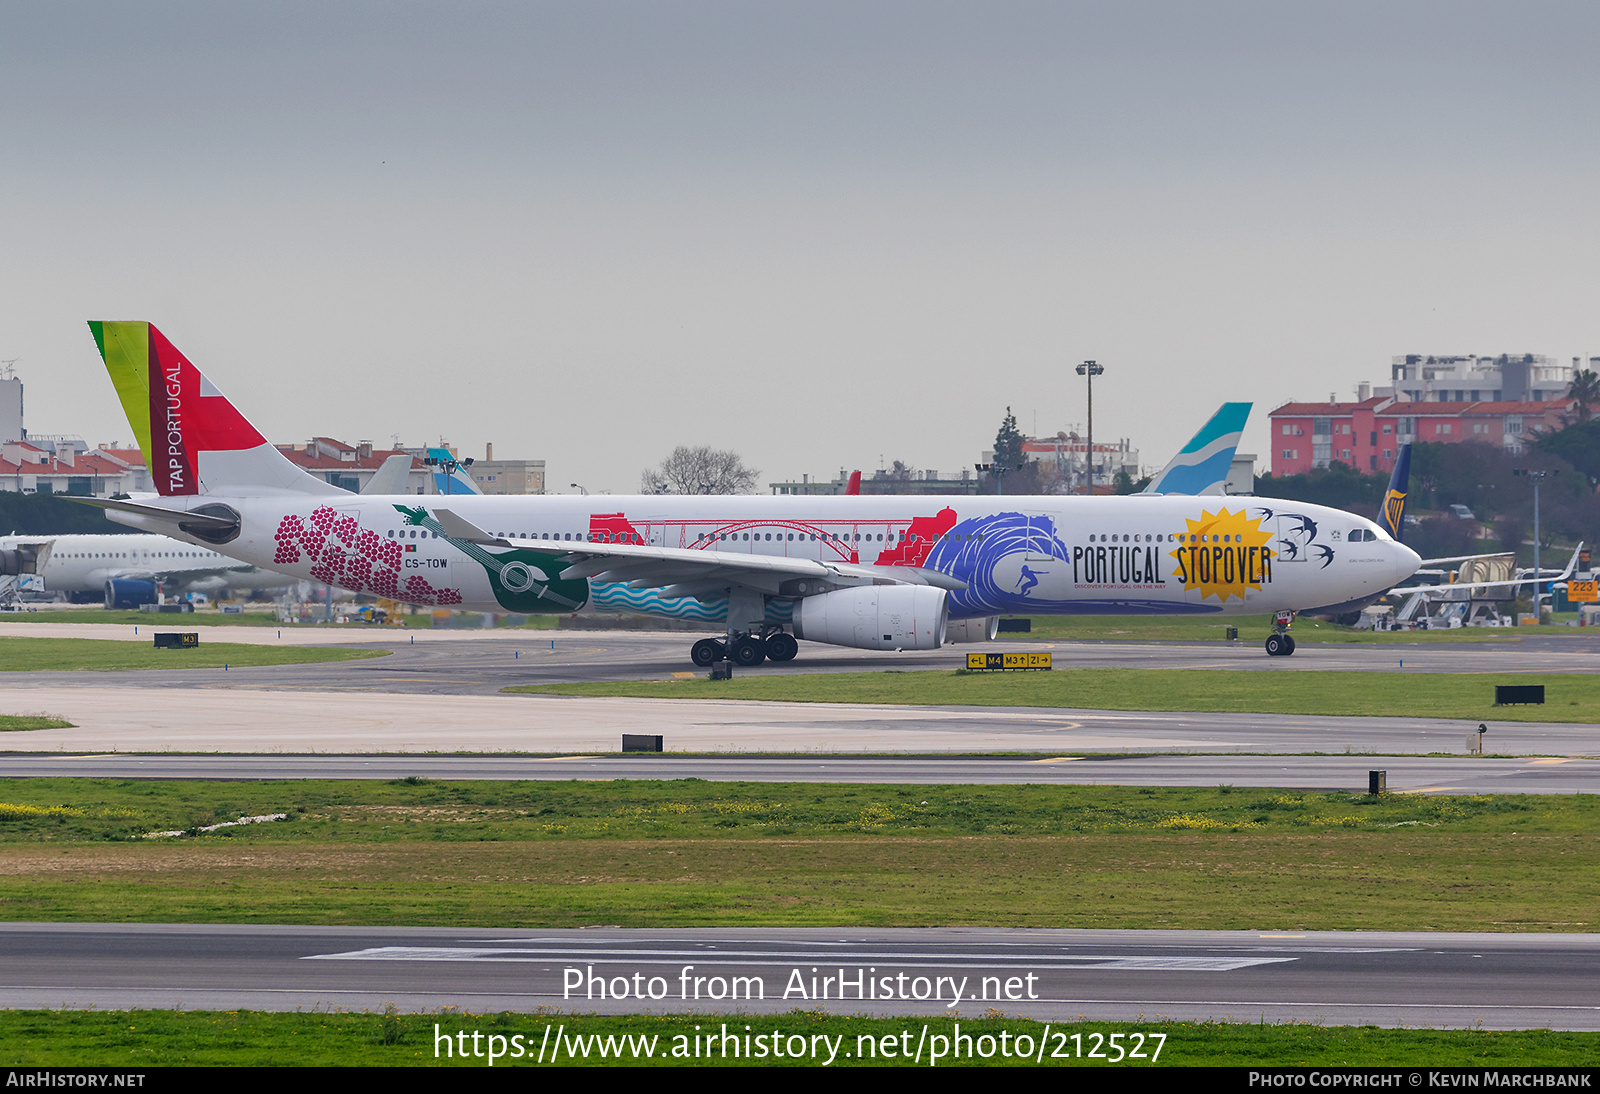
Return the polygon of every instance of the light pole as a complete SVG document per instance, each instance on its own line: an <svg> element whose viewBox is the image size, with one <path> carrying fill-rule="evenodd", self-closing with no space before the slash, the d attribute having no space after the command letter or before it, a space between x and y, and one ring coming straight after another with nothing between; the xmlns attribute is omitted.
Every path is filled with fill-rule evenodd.
<svg viewBox="0 0 1600 1094"><path fill-rule="evenodd" d="M441 467L445 470L445 494L449 496L454 473L461 468L469 468L474 464L474 459L469 457L459 461L452 458L430 458L424 460L425 465Z"/></svg>
<svg viewBox="0 0 1600 1094"><path fill-rule="evenodd" d="M1086 469L1086 495L1093 495L1093 439L1092 416L1092 385L1093 377L1104 372L1103 366L1099 366L1094 360L1084 362L1076 367L1077 374L1086 377L1087 391L1087 446Z"/></svg>
<svg viewBox="0 0 1600 1094"><path fill-rule="evenodd" d="M573 488L579 489L583 496L587 496L589 492L585 488L574 482L569 485Z"/></svg>
<svg viewBox="0 0 1600 1094"><path fill-rule="evenodd" d="M1525 468L1512 470L1514 475L1529 477L1533 481L1534 491L1534 590L1533 606L1536 624L1542 624L1540 605L1542 589L1541 574L1539 500L1539 488L1543 478L1560 474L1558 470L1534 470Z"/></svg>

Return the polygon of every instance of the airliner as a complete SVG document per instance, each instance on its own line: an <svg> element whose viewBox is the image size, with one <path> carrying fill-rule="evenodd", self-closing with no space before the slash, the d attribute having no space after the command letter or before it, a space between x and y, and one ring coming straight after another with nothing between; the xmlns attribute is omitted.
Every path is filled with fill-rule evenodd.
<svg viewBox="0 0 1600 1094"><path fill-rule="evenodd" d="M742 666L793 659L801 640L867 650L925 650L994 638L1001 614L1275 615L1268 653L1293 652L1287 625L1301 608L1377 596L1414 572L1420 559L1376 523L1341 511L1272 499L1181 496L482 496L352 495L295 468L153 324L96 320L89 326L150 469L158 493L125 500L80 499L130 527L159 532L288 574L419 605L520 613L573 612L585 606L695 620L718 634L693 643L689 659L704 667L725 658Z"/></svg>
<svg viewBox="0 0 1600 1094"><path fill-rule="evenodd" d="M166 593L277 590L294 585L299 579L259 568L204 546L153 534L67 534L51 536L0 536L0 555L15 556L33 563L24 571L40 575L46 591L80 597L85 594L104 595L106 608L134 608L157 601L158 588Z"/></svg>

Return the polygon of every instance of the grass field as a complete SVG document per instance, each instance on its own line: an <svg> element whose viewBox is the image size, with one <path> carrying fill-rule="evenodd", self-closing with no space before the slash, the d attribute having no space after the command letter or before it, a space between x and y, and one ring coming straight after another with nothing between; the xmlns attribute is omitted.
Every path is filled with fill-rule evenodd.
<svg viewBox="0 0 1600 1094"><path fill-rule="evenodd" d="M340 629L356 632L382 630L382 626L356 621L341 624L334 622L281 623L273 610L247 611L236 614L208 611L189 613L162 614L125 610L114 611L91 608L47 608L36 611L0 613L0 622L33 623L92 623L143 626L150 629L175 630L201 626L242 626L255 627ZM559 616L501 617L500 626L512 626L530 629L551 629L557 626ZM433 625L431 612L423 610L416 614L400 616L400 626L427 629ZM482 620L478 612L454 612L451 616L475 626Z"/></svg>
<svg viewBox="0 0 1600 1094"><path fill-rule="evenodd" d="M1403 716L1490 721L1600 722L1600 676L1565 674L1453 674L1449 673L1231 670L1057 669L1045 672L896 671L765 676L750 673L725 682L704 679L530 685L505 688L506 692L599 696L967 706L1013 706L1162 711L1207 711L1356 716ZM1544 684L1547 698L1543 705L1494 707L1494 686L1498 684Z"/></svg>
<svg viewBox="0 0 1600 1094"><path fill-rule="evenodd" d="M238 783L42 779L0 781L0 919L11 921L146 921L578 927L600 923L633 926L789 925L1078 927L1338 930L1593 930L1600 874L1588 868L1600 846L1600 797L1417 797L1211 789L1026 786L844 786L641 781L608 783L280 782ZM144 835L278 811L293 819L163 840Z"/></svg>
<svg viewBox="0 0 1600 1094"><path fill-rule="evenodd" d="M36 730L42 729L72 728L75 724L56 716L44 713L32 713L30 714L0 714L0 732Z"/></svg>
<svg viewBox="0 0 1600 1094"><path fill-rule="evenodd" d="M0 637L0 671L63 671L216 668L315 663L387 656L389 651L308 646L283 647L209 642L190 649L157 649L151 644L127 641L66 638ZM180 624L169 629L183 630Z"/></svg>
<svg viewBox="0 0 1600 1094"><path fill-rule="evenodd" d="M1593 1067L1595 1035L1544 1031L1460 1031L1184 1022L1050 1024L1000 1015L943 1016L933 1019L840 1017L818 1012L760 1015L603 1016L579 1014L512 1014L287 1013L141 1010L120 1012L0 1011L0 1034L11 1067L92 1066L130 1069L183 1066L424 1066L487 1067L492 1046L502 1067L536 1065L541 1050L562 1066L618 1066L648 1059L657 1066L930 1066L933 1051L943 1054L936 1066L1194 1066ZM750 1057L694 1056L694 1037L721 1033L724 1023ZM926 1026L929 1039L920 1059L912 1056ZM781 1058L771 1054L774 1043L787 1048ZM799 1047L806 1054L797 1061L788 1054Z"/></svg>
<svg viewBox="0 0 1600 1094"><path fill-rule="evenodd" d="M1069 641L1223 641L1227 627L1237 627L1240 643L1260 645L1272 631L1271 615L1229 617L1032 616L1028 635L1006 635L1011 638ZM1522 631L1510 628L1461 628L1453 630L1374 632L1303 618L1295 622L1292 630L1297 642L1395 644L1518 641ZM1525 629L1544 635L1582 635L1588 632L1576 628L1548 626Z"/></svg>

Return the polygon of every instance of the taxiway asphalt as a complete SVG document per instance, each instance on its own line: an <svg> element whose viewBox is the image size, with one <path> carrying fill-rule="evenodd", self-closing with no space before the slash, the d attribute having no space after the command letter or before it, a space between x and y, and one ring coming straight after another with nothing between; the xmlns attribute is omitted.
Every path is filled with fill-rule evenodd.
<svg viewBox="0 0 1600 1094"><path fill-rule="evenodd" d="M475 763L491 777L536 777L520 771L564 771L564 777L609 777L645 769L603 757L620 749L623 734L662 735L668 752L805 755L984 753L1101 754L1125 759L1060 769L1044 780L1038 765L1004 773L982 764L889 769L839 764L813 777L865 781L882 772L886 781L1113 781L1157 785L1364 786L1368 768L1388 768L1392 789L1596 791L1600 733L1583 724L1506 722L1489 725L1486 757L1466 756L1478 723L1464 720L1017 708L929 707L505 695L501 687L528 683L686 675L678 633L444 631L423 633L284 630L285 639L387 645L393 656L356 662L235 669L6 674L11 709L60 713L77 728L7 733L1 743L0 774L40 770L17 753L58 753L56 772L148 766L162 752L220 754L236 773L258 753L261 772L293 769L308 776L350 771L354 754L439 753L585 755L584 763L540 766L508 757ZM1303 644L1294 658L1271 660L1255 649L1216 644L1047 644L1064 664L1390 671L1525 672L1600 670L1600 640L1563 634L1507 644L1389 646ZM953 651L901 655L807 648L795 664L807 671L858 671L959 665L962 647ZM754 778L778 778L794 767L732 768L713 757L654 767L713 779L737 769ZM214 638L276 641L277 628L216 627ZM10 624L10 631L60 628L81 631L83 624ZM997 649L1037 648L1039 643L998 643ZM457 762L434 755L429 772ZM1464 679L1464 688L1492 682Z"/></svg>
<svg viewBox="0 0 1600 1094"><path fill-rule="evenodd" d="M817 1009L852 1014L977 1017L989 1010L1052 1021L1174 1020L1490 1028L1600 1029L1600 935L1014 930L974 928L872 929L495 930L432 928L0 923L0 1006L19 1008L145 1008L380 1011L530 1012L530 1033L553 1012L743 1014ZM737 976L752 998L730 996ZM458 1014L444 1019L471 1030L471 1019Z"/></svg>

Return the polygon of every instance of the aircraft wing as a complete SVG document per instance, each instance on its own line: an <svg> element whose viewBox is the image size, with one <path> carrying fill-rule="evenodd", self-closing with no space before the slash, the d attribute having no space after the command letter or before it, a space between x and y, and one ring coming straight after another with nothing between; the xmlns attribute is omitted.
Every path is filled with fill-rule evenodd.
<svg viewBox="0 0 1600 1094"><path fill-rule="evenodd" d="M1424 559L1419 563L1419 569L1444 563L1455 562L1475 561L1496 558L1506 558L1514 553L1509 551L1504 551L1486 554L1480 554Z"/></svg>
<svg viewBox="0 0 1600 1094"><path fill-rule="evenodd" d="M1388 594L1413 593L1437 593L1453 589L1470 588L1484 588L1522 585L1531 582L1557 582L1569 579L1574 572L1584 544L1580 541L1564 570L1554 574L1542 571L1540 575L1526 574L1518 578L1499 581L1461 581L1454 584L1414 586L1391 589ZM1469 557L1500 557L1494 555Z"/></svg>
<svg viewBox="0 0 1600 1094"><path fill-rule="evenodd" d="M447 537L482 545L533 551L560 559L568 565L559 576L564 579L591 578L610 583L624 583L633 588L661 588L665 597L693 596L740 584L776 594L783 582L804 578L849 584L924 584L952 591L967 588L966 583L937 571L917 567L872 565L743 553L589 541L556 544L552 542L492 536L450 510L436 509L433 514Z"/></svg>

